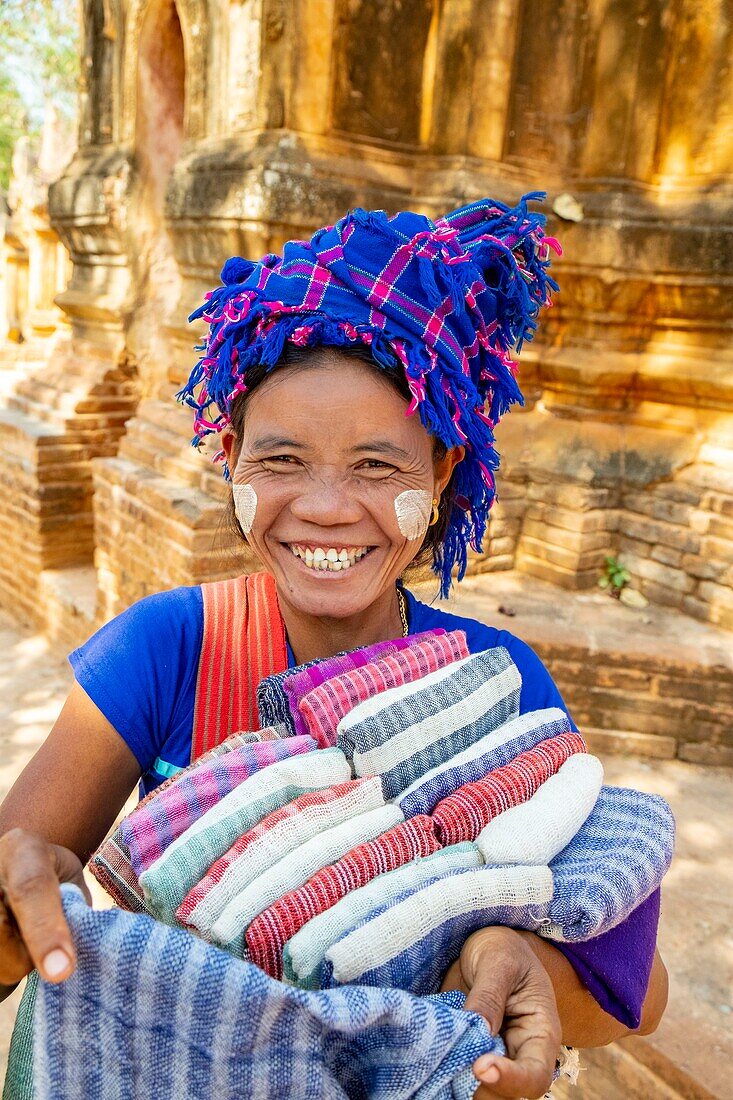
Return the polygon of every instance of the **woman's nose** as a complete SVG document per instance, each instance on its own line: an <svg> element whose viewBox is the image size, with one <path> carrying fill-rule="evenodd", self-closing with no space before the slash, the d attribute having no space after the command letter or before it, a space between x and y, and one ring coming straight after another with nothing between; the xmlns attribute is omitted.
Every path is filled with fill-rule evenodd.
<svg viewBox="0 0 733 1100"><path fill-rule="evenodd" d="M330 475L326 474L313 479L293 501L291 505L291 512L298 520L324 526L331 526L358 522L363 516L363 507L342 476L337 474Z"/></svg>

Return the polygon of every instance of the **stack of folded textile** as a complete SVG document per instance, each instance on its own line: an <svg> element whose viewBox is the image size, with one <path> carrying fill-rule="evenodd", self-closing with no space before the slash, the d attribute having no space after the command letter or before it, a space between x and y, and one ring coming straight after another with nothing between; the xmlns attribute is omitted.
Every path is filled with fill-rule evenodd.
<svg viewBox="0 0 733 1100"><path fill-rule="evenodd" d="M673 820L663 799L604 785L602 768L560 708L520 714L521 675L505 648L470 655L463 632L432 632L289 670L262 682L258 694L261 721L283 724L292 736L253 742L238 734L171 780L137 807L92 861L92 869L123 907L146 911L167 924L182 926L277 978L311 991L357 983L424 994L435 992L470 932L495 923L533 931L557 941L583 941L602 934L622 921L657 889L672 856Z"/></svg>

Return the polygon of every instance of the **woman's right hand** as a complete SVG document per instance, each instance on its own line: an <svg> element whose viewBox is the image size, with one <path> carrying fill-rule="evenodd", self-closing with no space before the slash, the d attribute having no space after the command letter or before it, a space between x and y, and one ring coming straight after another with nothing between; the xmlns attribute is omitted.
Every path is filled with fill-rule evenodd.
<svg viewBox="0 0 733 1100"><path fill-rule="evenodd" d="M42 978L53 983L66 979L75 969L76 955L70 932L63 913L60 890L60 883L67 882L80 886L90 906L91 897L84 881L81 861L70 849L49 843L37 834L15 827L0 837L0 986L13 987L34 968L38 969Z"/></svg>

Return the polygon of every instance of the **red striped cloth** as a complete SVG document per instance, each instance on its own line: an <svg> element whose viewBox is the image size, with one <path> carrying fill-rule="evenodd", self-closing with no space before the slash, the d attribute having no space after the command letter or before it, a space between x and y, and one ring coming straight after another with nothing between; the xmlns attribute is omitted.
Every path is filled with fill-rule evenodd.
<svg viewBox="0 0 733 1100"><path fill-rule="evenodd" d="M355 668L330 678L303 696L298 705L309 734L314 737L320 747L336 745L337 727L340 720L362 701L388 689L410 683L469 655L465 631L453 631L436 636L428 635L404 648L381 657L359 668Z"/></svg>
<svg viewBox="0 0 733 1100"><path fill-rule="evenodd" d="M482 779L465 785L437 804L432 815L436 831L444 847L468 840L473 841L490 821L505 810L524 802L574 754L588 751L583 739L578 733L568 732L546 740L535 747L520 754L510 763L494 770Z"/></svg>
<svg viewBox="0 0 733 1100"><path fill-rule="evenodd" d="M360 785L374 782L370 776L363 779L349 780L331 787L305 793L267 815L255 826L240 836L230 848L210 867L208 872L189 892L176 912L176 917L181 923L186 924L193 911L214 887L218 885L226 872L247 850L257 840L287 819L296 819L303 810L326 805L330 802L343 798Z"/></svg>
<svg viewBox="0 0 733 1100"><path fill-rule="evenodd" d="M426 815L419 815L399 824L373 840L358 845L335 863L325 867L313 876L302 886L289 892L257 916L248 927L245 935L249 959L274 978L281 979L283 972L283 949L288 940L300 930L308 920L330 908L348 893L363 886L379 875L437 851L440 847L431 818Z"/></svg>
<svg viewBox="0 0 733 1100"><path fill-rule="evenodd" d="M201 584L204 624L196 690L192 738L191 761L195 760L234 732L240 730L257 730L260 726L256 703L256 689L261 680L288 667L285 628L279 606L274 578L264 571L225 581Z"/></svg>

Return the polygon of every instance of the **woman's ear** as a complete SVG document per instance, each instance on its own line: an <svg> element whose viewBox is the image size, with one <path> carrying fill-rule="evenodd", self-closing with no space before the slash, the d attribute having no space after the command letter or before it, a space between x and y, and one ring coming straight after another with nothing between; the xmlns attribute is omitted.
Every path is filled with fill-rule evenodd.
<svg viewBox="0 0 733 1100"><path fill-rule="evenodd" d="M229 426L222 430L220 437L221 448L224 452L230 471L233 472L233 458L236 457L235 452L235 447L236 439L233 431Z"/></svg>
<svg viewBox="0 0 733 1100"><path fill-rule="evenodd" d="M449 483L455 467L462 461L465 455L465 447L459 446L447 451L442 458L435 460L434 464L435 482L435 495L440 497Z"/></svg>

